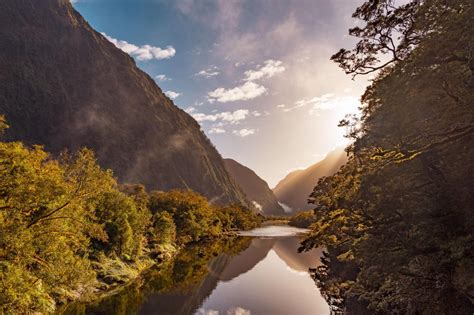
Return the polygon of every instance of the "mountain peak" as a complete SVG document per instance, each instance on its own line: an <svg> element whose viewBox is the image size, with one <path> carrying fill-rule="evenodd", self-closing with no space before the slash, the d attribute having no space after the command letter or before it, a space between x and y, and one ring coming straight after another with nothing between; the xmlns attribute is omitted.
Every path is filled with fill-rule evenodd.
<svg viewBox="0 0 474 315"><path fill-rule="evenodd" d="M248 199L253 203L255 210L261 210L264 214L277 215L284 215L284 210L278 203L272 191L266 182L257 175L254 171L232 159L224 159L225 166L227 170L233 177L237 183L242 188Z"/></svg>
<svg viewBox="0 0 474 315"><path fill-rule="evenodd" d="M279 202L290 208L294 211L298 211L311 209L313 206L307 203L309 196L318 182L319 178L332 175L337 172L340 167L347 162L347 155L343 147L338 147L328 153L325 158L303 170L297 170L290 173L276 185L273 191Z"/></svg>
<svg viewBox="0 0 474 315"><path fill-rule="evenodd" d="M228 174L220 155L200 129L199 124L190 116L175 106L150 77L137 67L134 60L107 40L104 36L92 29L89 25L67 0L5 0L0 3L0 90L0 113L4 114L11 127L6 134L7 140L20 140L30 144L43 144L47 150L56 154L65 149L73 151L85 146L94 150L100 165L112 169L121 182L144 183L150 189L168 190L175 188L192 189L219 203L246 203L244 195Z"/></svg>

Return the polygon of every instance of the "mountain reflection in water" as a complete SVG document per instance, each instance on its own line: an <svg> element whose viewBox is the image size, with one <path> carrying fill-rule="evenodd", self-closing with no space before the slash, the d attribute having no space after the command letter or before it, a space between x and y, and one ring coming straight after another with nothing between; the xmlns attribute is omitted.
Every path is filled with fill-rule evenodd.
<svg viewBox="0 0 474 315"><path fill-rule="evenodd" d="M145 274L142 280L95 305L76 305L68 310L67 314L173 314L238 315L307 314L328 314L330 309L307 272L309 267L317 267L321 251L317 249L306 253L297 253L301 238L293 233L289 236L278 236L283 232L277 227L264 227L266 237L239 237L234 240L198 246L184 250L174 261L159 267ZM280 227L286 231L288 227ZM274 233L267 233L271 229Z"/></svg>

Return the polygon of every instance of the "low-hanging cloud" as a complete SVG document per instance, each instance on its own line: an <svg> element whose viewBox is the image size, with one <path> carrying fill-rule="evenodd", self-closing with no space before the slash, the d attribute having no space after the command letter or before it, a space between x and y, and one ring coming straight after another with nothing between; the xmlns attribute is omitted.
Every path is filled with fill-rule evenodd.
<svg viewBox="0 0 474 315"><path fill-rule="evenodd" d="M164 49L159 47L148 45L148 44L140 46L135 45L123 40L119 40L109 36L105 33L101 33L104 37L112 43L118 48L140 61L143 61L155 59L157 60L168 59L174 56L176 52L175 48L171 46L168 46Z"/></svg>

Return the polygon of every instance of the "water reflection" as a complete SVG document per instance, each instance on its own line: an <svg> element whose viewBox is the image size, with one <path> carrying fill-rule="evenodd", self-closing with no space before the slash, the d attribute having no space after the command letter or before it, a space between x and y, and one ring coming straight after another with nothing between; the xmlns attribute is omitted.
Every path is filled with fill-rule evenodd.
<svg viewBox="0 0 474 315"><path fill-rule="evenodd" d="M308 253L298 254L299 238L294 233L290 236L276 237L267 230L264 237L240 237L235 240L196 246L183 251L175 260L150 271L143 278L119 293L94 305L85 305L77 304L67 310L68 314L202 314L210 315L247 314L257 315L284 314L329 314L329 307L319 293L314 283L307 272L308 268L317 266L321 252L317 250ZM283 232L271 227L274 233L281 235Z"/></svg>

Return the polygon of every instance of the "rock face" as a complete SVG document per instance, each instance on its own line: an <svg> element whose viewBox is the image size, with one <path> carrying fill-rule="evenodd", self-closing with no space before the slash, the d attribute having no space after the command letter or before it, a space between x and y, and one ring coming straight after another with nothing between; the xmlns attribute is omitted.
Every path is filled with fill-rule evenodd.
<svg viewBox="0 0 474 315"><path fill-rule="evenodd" d="M6 135L7 140L21 140L28 144L42 144L50 152L57 153L66 148L73 151L85 146L95 150L99 162L103 167L112 169L121 182L142 183L149 189L189 188L199 192L218 203L246 203L244 194L227 173L222 158L194 119L173 104L150 77L138 68L132 58L117 48L89 25L67 0L1 0L0 8L0 113L5 115L10 126Z"/></svg>
<svg viewBox="0 0 474 315"><path fill-rule="evenodd" d="M347 162L347 156L343 147L336 149L328 154L323 160L303 170L298 170L290 173L273 188L273 191L279 202L291 208L293 212L312 209L312 205L307 203L307 200L317 183L320 177L332 175L338 171L341 166Z"/></svg>
<svg viewBox="0 0 474 315"><path fill-rule="evenodd" d="M251 203L253 203L254 207L257 211L260 210L265 214L270 215L283 215L284 213L283 208L278 203L278 201L266 182L258 176L255 172L232 159L224 159L225 166L228 171L242 189Z"/></svg>

